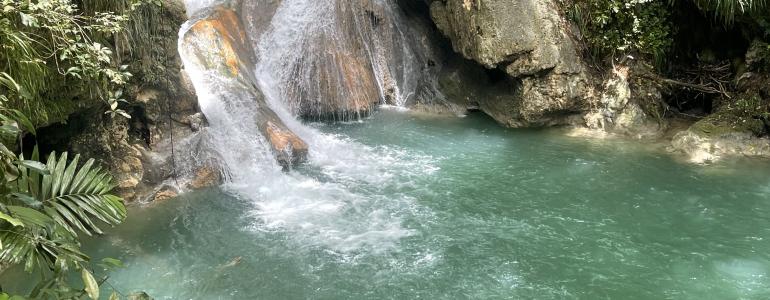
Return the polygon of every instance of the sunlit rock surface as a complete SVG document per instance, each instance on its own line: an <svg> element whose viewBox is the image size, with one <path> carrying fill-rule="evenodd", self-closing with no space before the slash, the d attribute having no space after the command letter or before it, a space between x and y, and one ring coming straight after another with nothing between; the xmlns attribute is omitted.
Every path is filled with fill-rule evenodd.
<svg viewBox="0 0 770 300"><path fill-rule="evenodd" d="M750 157L761 157L770 158L770 139L757 137L747 132L728 132L717 135L708 135L700 134L691 130L685 130L675 135L672 141L672 148L686 154L691 162L700 163L714 162L726 157L735 157L739 156Z"/></svg>
<svg viewBox="0 0 770 300"><path fill-rule="evenodd" d="M194 66L186 66L197 68L199 72L209 72L208 76L213 76L219 78L218 83L231 94L238 99L247 99L254 102L257 108L254 112L253 119L260 131L270 144L278 162L285 167L304 161L307 155L308 145L289 129L265 102L265 97L256 85L256 78L252 72L254 56L249 49L249 45L246 34L242 27L239 17L234 11L220 7L208 12L207 16L195 22L184 35L182 39L183 43L181 50L188 59Z"/></svg>
<svg viewBox="0 0 770 300"><path fill-rule="evenodd" d="M573 41L568 32L566 22L557 11L556 4L551 1L509 0L489 0L481 1L450 0L446 1L433 1L431 5L431 15L438 28L451 40L454 50L488 68L502 70L514 80L507 83L515 92L506 97L496 97L480 100L481 109L504 125L518 127L553 125L566 122L568 116L584 110L589 98L593 95L592 86Z"/></svg>

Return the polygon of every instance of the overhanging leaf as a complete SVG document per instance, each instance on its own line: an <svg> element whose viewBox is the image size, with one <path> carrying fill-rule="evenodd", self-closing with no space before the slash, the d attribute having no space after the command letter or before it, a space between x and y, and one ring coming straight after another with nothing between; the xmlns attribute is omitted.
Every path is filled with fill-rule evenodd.
<svg viewBox="0 0 770 300"><path fill-rule="evenodd" d="M85 291L92 300L98 300L99 296L99 287L97 282L91 273L87 269L83 268L81 274L82 279L85 286Z"/></svg>
<svg viewBox="0 0 770 300"><path fill-rule="evenodd" d="M50 173L45 164L41 163L37 161L27 160L22 160L24 161L19 161L17 164L21 166L25 167L42 175L49 175Z"/></svg>
<svg viewBox="0 0 770 300"><path fill-rule="evenodd" d="M117 268L123 268L124 266L122 262L120 260L112 258L104 258L103 260L102 258L102 263L109 266Z"/></svg>
<svg viewBox="0 0 770 300"><path fill-rule="evenodd" d="M0 212L0 219L4 220L8 222L12 225L15 226L19 226L24 227L24 225L22 221L18 219L12 217L2 212Z"/></svg>
<svg viewBox="0 0 770 300"><path fill-rule="evenodd" d="M28 224L33 224L42 227L48 226L52 222L52 218L34 209L18 206L7 206L8 211L16 218Z"/></svg>
<svg viewBox="0 0 770 300"><path fill-rule="evenodd" d="M10 196L11 198L19 201L23 203L28 206L36 209L41 207L42 206L42 202L41 202L35 198L27 194L23 193L11 193Z"/></svg>

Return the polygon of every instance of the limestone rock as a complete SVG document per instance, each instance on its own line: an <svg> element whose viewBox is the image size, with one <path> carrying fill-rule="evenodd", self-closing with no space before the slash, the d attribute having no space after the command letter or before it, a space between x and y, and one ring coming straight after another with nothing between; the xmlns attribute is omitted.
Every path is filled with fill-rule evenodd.
<svg viewBox="0 0 770 300"><path fill-rule="evenodd" d="M194 132L198 132L199 131L205 126L206 126L206 119L204 115L202 113L198 112L198 113L191 115L187 116L183 121L183 123L189 126Z"/></svg>
<svg viewBox="0 0 770 300"><path fill-rule="evenodd" d="M710 136L705 135L689 130L685 130L675 135L672 141L672 148L677 151L680 151L688 155L690 161L696 163L703 163L716 161L725 157L738 156L770 158L770 139L758 137L746 132L727 132L722 134Z"/></svg>
<svg viewBox="0 0 770 300"><path fill-rule="evenodd" d="M178 192L173 188L169 187L165 187L156 192L153 197L153 201L155 202L159 202L168 200L174 198L178 196Z"/></svg>
<svg viewBox="0 0 770 300"><path fill-rule="evenodd" d="M515 92L505 97L499 97L480 101L481 109L505 125L515 127L554 125L562 123L572 114L576 114L584 110L593 94L593 80L586 72L565 21L560 14L554 1L514 0L488 0L480 1L458 0L432 1L431 15L438 28L451 40L454 50L490 69L499 69L515 80L510 83ZM484 105L484 101L495 102Z"/></svg>
<svg viewBox="0 0 770 300"><path fill-rule="evenodd" d="M620 65L613 67L602 89L602 93L598 100L592 103L592 109L584 117L585 124L588 128L602 130L611 133L616 133L641 139L647 139L661 136L664 132L666 124L661 117L653 117L650 112L658 113L658 106L663 104L661 93L652 80L645 78L639 78L639 73L646 72L644 68L636 64L629 65Z"/></svg>
<svg viewBox="0 0 770 300"><path fill-rule="evenodd" d="M268 21L277 3L246 3L251 1L244 1L239 13L244 21L247 33L253 44L262 46L255 50L262 58L261 67L274 74L276 87L283 95L282 99L295 114L308 119L331 119L342 120L357 119L371 112L377 104L408 105L425 95L433 96L435 91L430 91L433 76L422 76L428 73L435 75L437 60L433 58L434 45L426 33L431 23L407 17L408 13L393 1L367 0L316 0L312 9L307 9L307 16L301 20L289 17L287 21L303 30L301 34L294 33L292 28L285 28L285 22L271 28ZM277 13L287 13L292 8L280 8ZM298 4L284 4L293 8ZM279 16L283 21L288 16Z"/></svg>
<svg viewBox="0 0 770 300"><path fill-rule="evenodd" d="M192 180L189 185L191 189L202 189L208 187L212 187L217 185L221 183L223 179L221 174L218 169L210 165L199 168L196 172Z"/></svg>
<svg viewBox="0 0 770 300"><path fill-rule="evenodd" d="M287 169L307 159L308 151L308 145L293 133L269 121L268 121L265 126L266 137L270 143L280 165Z"/></svg>

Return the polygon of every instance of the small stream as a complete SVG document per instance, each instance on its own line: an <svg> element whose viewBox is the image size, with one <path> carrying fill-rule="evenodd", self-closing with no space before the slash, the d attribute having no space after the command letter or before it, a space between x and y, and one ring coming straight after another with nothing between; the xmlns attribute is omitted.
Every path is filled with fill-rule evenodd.
<svg viewBox="0 0 770 300"><path fill-rule="evenodd" d="M568 137L562 130L505 130L479 114L463 118L429 116L385 108L364 121L339 124L310 124L324 138L346 144L350 150L338 160L320 158L286 175L285 187L253 182L249 188L236 184L190 194L145 208L133 208L126 223L104 237L85 243L88 254L122 259L127 267L113 273L110 282L123 291L144 290L158 299L602 299L766 299L770 297L770 179L767 175L770 163L762 161L730 161L708 166L680 163L660 149L620 140L590 140Z"/></svg>

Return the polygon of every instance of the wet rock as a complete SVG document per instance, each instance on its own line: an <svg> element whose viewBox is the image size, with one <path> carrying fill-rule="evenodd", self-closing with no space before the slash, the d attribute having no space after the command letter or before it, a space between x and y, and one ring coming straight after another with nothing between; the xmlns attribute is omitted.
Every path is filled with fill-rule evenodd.
<svg viewBox="0 0 770 300"><path fill-rule="evenodd" d="M308 145L294 134L275 124L269 121L263 126L267 127L264 131L268 140L272 146L272 149L276 156L279 163L283 168L287 169L307 159L308 151Z"/></svg>
<svg viewBox="0 0 770 300"><path fill-rule="evenodd" d="M198 132L199 131L206 125L206 121L205 116L201 113L196 113L185 118L183 122L184 123L190 126L190 127L194 132Z"/></svg>
<svg viewBox="0 0 770 300"><path fill-rule="evenodd" d="M591 110L584 115L585 125L591 129L603 130L609 133L615 133L642 139L646 139L660 137L666 129L666 124L662 117L662 113L657 105L663 105L662 96L659 89L652 80L640 77L640 73L648 71L642 67L636 66L618 65L613 67L603 87L601 96L593 102ZM657 113L657 116L652 116L651 113Z"/></svg>
<svg viewBox="0 0 770 300"><path fill-rule="evenodd" d="M158 192L157 191L153 197L153 202L159 202L168 200L174 198L178 196L178 191L175 189L171 187L163 187Z"/></svg>
<svg viewBox="0 0 770 300"><path fill-rule="evenodd" d="M218 185L222 183L223 179L220 171L215 167L211 165L207 165L200 168L196 171L194 176L189 185L190 188L195 189L201 189Z"/></svg>
<svg viewBox="0 0 770 300"><path fill-rule="evenodd" d="M672 141L672 149L686 154L691 162L698 163L714 162L723 158L737 156L770 158L770 139L756 136L746 132L727 132L716 135L707 135L690 130L685 130L675 135Z"/></svg>
<svg viewBox="0 0 770 300"><path fill-rule="evenodd" d="M410 105L418 99L432 98L431 81L436 76L423 76L435 70L436 61L433 57L434 44L423 34L429 24L405 17L402 9L390 1L366 0L318 0L302 20L291 19L292 24L303 29L302 34L294 33L278 24L277 28L268 26L266 14L272 14L273 4L245 3L239 13L247 25L248 35L254 45L259 44L263 46L255 50L263 57L261 65L276 75L276 87L283 95L282 99L295 114L307 119L323 119L346 120L361 118L371 112L377 104ZM292 8L277 10L284 13ZM287 31L293 35L287 37Z"/></svg>
<svg viewBox="0 0 770 300"><path fill-rule="evenodd" d="M184 35L185 49L188 56L194 58L197 65L216 71L223 75L240 80L244 84L254 84L254 76L250 70L254 60L248 48L247 40L238 15L232 10L219 7L201 19L196 21Z"/></svg>
<svg viewBox="0 0 770 300"><path fill-rule="evenodd" d="M257 86L257 80L252 70L253 66L253 54L248 50L246 36L238 16L234 11L220 7L195 22L188 31L184 33L182 49L191 60L192 65L187 68L199 68L201 72L217 72L221 79L221 88L226 89L238 99L247 99L257 104L254 114L254 122L261 133L270 142L276 158L281 165L290 166L304 161L307 153L307 144L294 134L270 108L263 93ZM352 83L354 78L349 78Z"/></svg>
<svg viewBox="0 0 770 300"><path fill-rule="evenodd" d="M270 24L278 8L282 2L282 0L262 0L260 1L242 1L237 11L242 13L240 13L243 24L244 32L248 33L248 36L252 44L252 49L256 51L256 55L259 56L259 43L261 40L263 34L270 28Z"/></svg>

